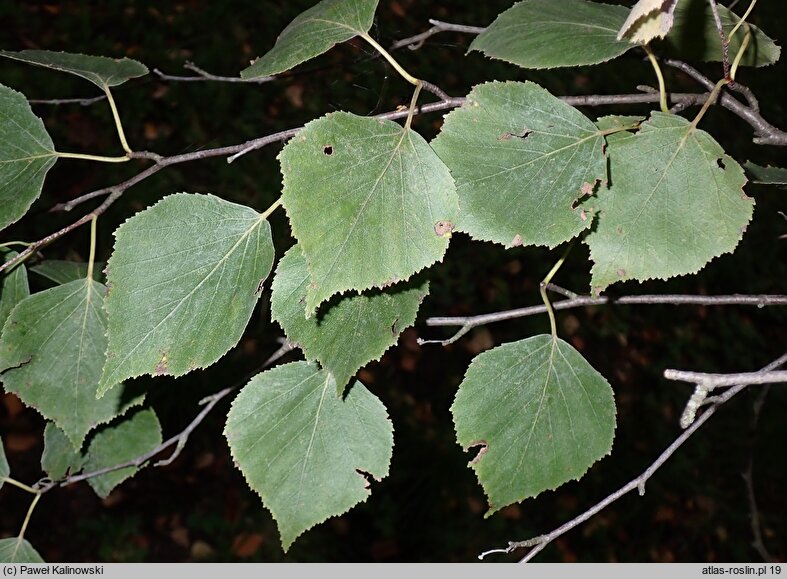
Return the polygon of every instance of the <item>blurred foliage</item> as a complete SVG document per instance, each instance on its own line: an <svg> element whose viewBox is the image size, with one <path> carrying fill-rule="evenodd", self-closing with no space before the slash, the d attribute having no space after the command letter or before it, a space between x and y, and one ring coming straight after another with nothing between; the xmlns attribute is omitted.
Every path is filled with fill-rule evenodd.
<svg viewBox="0 0 787 579"><path fill-rule="evenodd" d="M383 399L394 421L396 443L390 477L374 485L371 498L361 506L306 533L284 557L273 520L233 466L221 431L228 404L221 405L193 436L183 454L170 467L145 470L101 502L84 483L46 494L26 533L46 561L473 561L482 550L547 532L592 505L642 471L679 433L678 419L691 387L662 380L666 367L713 371L755 370L784 352L787 314L783 309L609 306L558 313L559 331L614 385L619 421L614 451L582 479L484 519L485 499L455 438L449 408L471 356L494 345L548 330L547 319L535 317L479 328L451 347L417 346L416 336L437 337L445 332L422 324L404 334L397 348L361 372L361 379ZM787 555L787 470L784 460L786 389L775 387L770 394L755 437L750 427L755 387L727 405L651 479L646 496L629 495L548 547L538 561L756 561L742 472L751 456L766 545L782 561ZM167 155L230 144L295 126L336 109L374 115L408 102L412 91L370 48L354 40L272 83L260 85L164 82L153 74L118 88L116 97L131 146ZM286 22L313 2L166 0L153 3L126 0L114 2L0 2L0 47L8 49L40 48L137 59L168 74L193 74L180 68L188 60L213 73L233 76L269 47ZM540 249L504 249L455 235L445 263L432 269L432 291L419 316L482 313L538 303L538 282L559 254ZM464 57L470 38L446 32L432 38L419 51L399 50L396 55L407 69L455 95L465 95L473 84L493 79L534 80L557 95L636 92L636 85L655 83L649 64L633 51L611 64L567 70L529 72L473 54ZM614 285L609 293L785 293L787 243L782 189L747 188L757 202L754 219L737 251L713 261L699 275L665 282ZM108 258L116 225L172 191L209 192L264 210L280 193L276 144L228 164L221 158L171 167L131 189L99 222L99 261ZM239 347L210 369L181 378L141 379L168 435L180 431L196 413L196 401L252 372L277 346L280 328L269 320L269 303L264 297ZM38 239L83 214L88 204L69 214L47 212L54 204L125 179L144 167L142 160L121 167L60 160L48 177L44 194L27 217L7 232L7 239ZM382 0L373 34L385 45L428 28L428 18L485 26L512 2ZM60 150L112 154L120 151L106 102L87 107L36 105ZM43 421L8 394L0 407L0 427L14 475L27 483L40 479ZM35 99L91 97L97 89L76 78L3 60L0 64L0 81ZM750 127L726 111L713 109L702 123L739 160L787 165L783 151L752 145ZM787 128L785 61L770 68L740 70L739 79L755 91L768 121ZM7 484L0 495L0 537L15 534L29 504ZM589 286L587 250L578 244L555 282L580 293ZM780 2L760 2L751 20L784 44L786 14ZM46 258L87 259L89 233L83 227L44 250ZM272 219L278 256L290 245L288 224L281 212ZM429 139L440 126L441 114L417 117L413 126ZM668 70L667 85L676 91L700 91L691 79ZM714 79L721 73L718 63L699 66ZM631 106L613 112L645 114L650 106ZM612 112L609 107L584 111L593 117ZM37 291L46 283L33 279Z"/></svg>

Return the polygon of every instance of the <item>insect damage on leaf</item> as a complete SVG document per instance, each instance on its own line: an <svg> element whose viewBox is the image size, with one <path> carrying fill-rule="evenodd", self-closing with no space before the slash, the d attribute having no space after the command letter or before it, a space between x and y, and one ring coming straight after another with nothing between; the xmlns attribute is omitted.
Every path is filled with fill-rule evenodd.
<svg viewBox="0 0 787 579"><path fill-rule="evenodd" d="M439 237L450 236L450 235L454 229L454 223L448 220L440 220L435 223L434 228L435 232Z"/></svg>

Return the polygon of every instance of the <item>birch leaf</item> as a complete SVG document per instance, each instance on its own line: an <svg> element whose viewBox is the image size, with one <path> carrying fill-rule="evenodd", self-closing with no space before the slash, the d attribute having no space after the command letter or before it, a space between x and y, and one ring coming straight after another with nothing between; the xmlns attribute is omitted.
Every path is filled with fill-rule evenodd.
<svg viewBox="0 0 787 579"><path fill-rule="evenodd" d="M0 539L0 563L44 563L43 559L26 539L15 537Z"/></svg>
<svg viewBox="0 0 787 579"><path fill-rule="evenodd" d="M591 208L577 204L580 198L592 193L598 182L606 180L606 165L603 149L604 138L593 122L534 83L492 82L475 87L462 107L448 114L440 134L432 143L435 150L449 168L455 180L462 210L457 227L474 238L509 245L544 245L552 247L571 239L591 225L593 216Z"/></svg>
<svg viewBox="0 0 787 579"><path fill-rule="evenodd" d="M454 183L448 169L420 135L393 122L336 112L309 123L285 147L279 156L284 178L283 203L291 222L293 232L304 254L311 279L306 295L306 316L311 317L319 305L336 293L381 288L409 279L412 275L442 259L458 214L458 204Z"/></svg>
<svg viewBox="0 0 787 579"><path fill-rule="evenodd" d="M255 78L277 74L286 71L327 51L335 45L349 40L358 35L367 33L371 27L378 0L324 0L297 16L281 33L272 49L241 72L241 78Z"/></svg>
<svg viewBox="0 0 787 579"><path fill-rule="evenodd" d="M190 371L212 365L238 343L257 303L261 285L271 271L274 254L269 223L253 209L226 201L214 196L181 193L169 196L126 221L115 233L115 247L107 266L108 284L111 288L105 304L108 315L108 356L99 387L100 396L120 381L145 374L180 376Z"/></svg>
<svg viewBox="0 0 787 579"><path fill-rule="evenodd" d="M272 316L282 327L289 340L297 344L309 360L316 360L332 374L340 395L356 371L372 360L378 359L388 348L396 343L401 332L414 323L419 306L428 292L428 282L400 285L381 291L372 291L363 294L342 296L329 304L321 314L307 319L305 315L305 301L309 278L305 260L298 245L289 250L280 261L272 284L271 307Z"/></svg>
<svg viewBox="0 0 787 579"><path fill-rule="evenodd" d="M87 275L88 267L88 263L59 260L46 260L30 268L31 271L58 284L64 284L79 279L84 279ZM95 281L101 281L101 272L106 264L99 262L94 263L93 277Z"/></svg>
<svg viewBox="0 0 787 579"><path fill-rule="evenodd" d="M635 135L608 139L612 188L599 192L597 204L599 208L598 227L585 238L594 264L592 271L592 287L597 293L616 281L631 279L642 281L655 278L664 279L674 276L695 273L713 258L735 249L752 216L754 201L744 194L742 188L746 181L742 169L711 136L677 115L654 112Z"/></svg>
<svg viewBox="0 0 787 579"><path fill-rule="evenodd" d="M674 23L669 33L657 47L664 52L685 61L721 61L723 53L717 27L708 0L682 0L674 12ZM781 48L757 26L749 25L752 33L751 41L740 62L740 66L765 66L777 62L780 57ZM718 4L719 15L725 34L730 41L729 48L730 60L738 53L745 36L745 28L741 27L731 39L729 34L740 19L737 15L723 6Z"/></svg>
<svg viewBox="0 0 787 579"><path fill-rule="evenodd" d="M41 467L51 480L59 480L70 474L75 474L81 470L85 458L69 439L65 433L52 422L47 422L44 432L44 448L41 459Z"/></svg>
<svg viewBox="0 0 787 579"><path fill-rule="evenodd" d="M24 95L0 84L0 230L15 222L25 214L36 199L40 196L46 174L56 161L57 155L54 149L54 145L40 118L33 113Z"/></svg>
<svg viewBox="0 0 787 579"><path fill-rule="evenodd" d="M596 64L616 58L630 49L632 45L615 37L626 17L627 10L623 7L582 0L523 0L499 15L495 21L471 43L470 50L482 51L487 56L531 69L539 69Z"/></svg>
<svg viewBox="0 0 787 579"><path fill-rule="evenodd" d="M0 338L0 378L6 390L15 394L26 404L33 407L63 430L76 448L80 447L87 433L100 424L107 422L143 400L141 396L133 397L120 388L101 400L96 399L98 382L105 359L106 345L106 315L102 307L106 287L92 280L81 279L34 294L18 304L11 313Z"/></svg>
<svg viewBox="0 0 787 579"><path fill-rule="evenodd" d="M639 0L632 8L626 20L619 31L617 37L618 41L627 38L630 42L645 44L657 38L662 38L671 30L674 19L674 12L679 0Z"/></svg>
<svg viewBox="0 0 787 579"><path fill-rule="evenodd" d="M26 270L24 264L19 264L9 272L3 271L0 275L0 332L6 320L15 306L30 295ZM15 252L8 252L0 249L0 261L6 262L19 255Z"/></svg>
<svg viewBox="0 0 787 579"><path fill-rule="evenodd" d="M127 462L152 451L162 443L162 435L159 421L153 409L141 410L117 423L108 426L97 433L88 446L84 468L85 473L92 472ZM89 484L100 498L106 498L114 488L133 476L140 470L136 467L128 467L87 479Z"/></svg>
<svg viewBox="0 0 787 579"><path fill-rule="evenodd" d="M148 69L138 61L126 58L116 59L99 56L41 50L24 50L18 52L0 51L0 56L76 75L85 79L104 89L122 84L128 80L148 74Z"/></svg>
<svg viewBox="0 0 787 579"><path fill-rule="evenodd" d="M367 498L371 479L379 480L387 476L393 448L392 427L383 404L359 382L355 381L343 399L335 396L336 385L330 374L308 362L293 362L259 374L246 385L235 399L228 416L225 431L234 459L251 487L259 494L277 523L285 552L300 534L330 517L342 514Z"/></svg>
<svg viewBox="0 0 787 579"><path fill-rule="evenodd" d="M470 365L451 408L459 443L466 450L481 448L471 464L489 500L488 516L504 507L581 477L591 465L610 452L615 428L615 407L612 389L604 378L568 343L547 335L540 335L492 349L477 356Z"/></svg>
<svg viewBox="0 0 787 579"><path fill-rule="evenodd" d="M0 438L0 487L1 489L5 480L10 474L10 468L6 458L3 444Z"/></svg>

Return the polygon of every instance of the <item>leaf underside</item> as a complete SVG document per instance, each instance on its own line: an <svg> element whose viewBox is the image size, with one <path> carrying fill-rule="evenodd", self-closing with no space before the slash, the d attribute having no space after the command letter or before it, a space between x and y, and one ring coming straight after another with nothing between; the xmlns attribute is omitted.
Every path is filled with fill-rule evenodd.
<svg viewBox="0 0 787 579"><path fill-rule="evenodd" d="M495 21L471 43L470 50L480 51L488 56L526 68L537 69L596 64L610 60L628 51L632 46L626 41L619 41L616 36L628 13L627 8L583 0L523 0L499 15Z"/></svg>
<svg viewBox="0 0 787 579"><path fill-rule="evenodd" d="M492 241L506 245L544 245L553 247L574 237L592 224L592 209L576 202L606 179L606 163L603 150L603 138L596 126L576 109L564 103L533 82L489 82L475 87L462 107L448 114L440 134L431 145L449 168L455 180L462 210L457 228L480 240Z"/></svg>
<svg viewBox="0 0 787 579"><path fill-rule="evenodd" d="M581 477L591 465L610 452L615 428L615 408L613 392L606 380L570 345L548 335L540 335L492 349L477 356L470 365L451 408L459 443L465 450L481 448L471 464L489 500L488 516L504 507Z"/></svg>
<svg viewBox="0 0 787 579"><path fill-rule="evenodd" d="M306 297L306 315L311 317L319 305L336 293L385 287L409 279L412 275L442 259L458 214L458 204L454 183L447 168L421 136L393 122L336 112L309 123L284 148L279 157L284 178L283 203L291 222L293 232L303 252L311 278Z"/></svg>
<svg viewBox="0 0 787 579"><path fill-rule="evenodd" d="M309 276L300 247L296 244L285 254L278 265L272 284L271 307L272 318L282 326L289 340L297 344L309 360L315 360L332 374L340 394L357 370L372 360L378 359L388 348L396 343L401 332L414 323L419 306L428 292L428 282L422 281L398 285L385 291L373 291L358 295L341 296L334 300L317 316L305 318L305 301Z"/></svg>
<svg viewBox="0 0 787 579"><path fill-rule="evenodd" d="M626 20L618 33L618 39L627 38L630 42L645 44L655 39L664 37L670 30L674 22L674 12L679 0L639 0L631 10Z"/></svg>
<svg viewBox="0 0 787 579"><path fill-rule="evenodd" d="M4 328L0 342L0 378L6 390L16 394L24 403L33 407L48 419L54 421L68 436L74 446L79 448L87 433L97 426L124 412L131 406L142 403L143 397L126 396L123 388L117 388L112 395L96 400L97 385L105 361L106 343L106 315L101 306L106 288L96 281L81 279L40 292L26 299L14 308Z"/></svg>
<svg viewBox="0 0 787 579"><path fill-rule="evenodd" d="M269 275L273 262L274 252L269 223L251 208L229 202L214 196L181 193L166 197L152 207L133 216L116 230L114 251L107 265L107 277L110 290L105 302L108 319L108 355L99 390L100 395L120 381L145 374L179 376L193 370L211 365L238 343L257 302L261 284Z"/></svg>
<svg viewBox="0 0 787 579"><path fill-rule="evenodd" d="M127 462L152 451L162 443L161 425L153 409L141 410L117 423L108 426L97 432L89 444L83 470L88 473ZM99 497L106 498L114 488L138 472L139 468L131 466L87 479L90 485Z"/></svg>
<svg viewBox="0 0 787 579"><path fill-rule="evenodd" d="M327 51L335 45L346 41L358 35L367 33L371 27L378 0L324 0L299 15L283 30L272 49L241 72L241 77L249 79L273 75L286 71Z"/></svg>
<svg viewBox="0 0 787 579"><path fill-rule="evenodd" d="M107 57L41 50L24 50L18 52L0 51L0 56L76 75L85 79L104 89L122 84L128 80L148 74L148 68L139 62L128 58L115 59Z"/></svg>
<svg viewBox="0 0 787 579"><path fill-rule="evenodd" d="M330 517L340 515L366 499L370 494L368 477L379 480L387 476L393 448L392 427L383 404L359 382L355 381L343 398L335 396L335 382L329 373L308 362L293 362L259 374L244 387L234 401L228 416L225 432L233 457L252 489L256 491L277 522L283 547L286 551L300 534Z"/></svg>
<svg viewBox="0 0 787 579"><path fill-rule="evenodd" d="M46 174L56 161L54 145L41 120L32 111L24 95L0 84L0 230L15 222L25 214L36 199L40 196Z"/></svg>
<svg viewBox="0 0 787 579"><path fill-rule="evenodd" d="M585 238L593 261L592 288L598 293L614 282L630 279L642 281L655 278L664 279L675 276L695 273L713 258L734 250L752 216L754 201L744 194L742 188L746 181L741 167L705 132L692 127L688 121L676 115L654 112L637 134L617 134L608 139L612 186L599 192L597 204L599 209L598 227Z"/></svg>

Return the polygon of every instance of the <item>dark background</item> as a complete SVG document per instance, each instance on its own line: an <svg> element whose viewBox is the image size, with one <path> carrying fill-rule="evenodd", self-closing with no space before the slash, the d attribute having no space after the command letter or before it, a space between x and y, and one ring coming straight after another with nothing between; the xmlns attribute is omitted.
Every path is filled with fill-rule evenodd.
<svg viewBox="0 0 787 579"><path fill-rule="evenodd" d="M473 561L481 551L547 532L581 512L641 472L679 433L678 419L692 387L661 379L667 367L712 371L756 370L785 351L785 309L707 308L684 306L609 306L558 313L559 332L608 378L616 393L618 423L614 451L582 479L484 518L485 498L455 438L449 408L471 357L497 344L546 332L547 318L535 317L479 328L451 347L417 346L416 338L448 335L422 323L426 317L490 312L539 303L538 284L559 253L530 248L505 249L454 235L445 263L431 269L432 288L414 329L406 330L398 346L360 372L360 378L385 402L396 428L391 476L374 486L369 501L305 533L284 556L272 517L233 466L221 431L230 400L224 401L193 435L184 453L169 467L144 470L101 502L85 483L47 493L39 504L26 535L47 561ZM756 561L742 472L753 457L755 485L767 548L780 560L787 558L787 471L784 458L786 390L775 386L766 401L756 435L750 427L756 386L732 400L650 480L644 498L633 493L550 545L537 561ZM350 42L305 65L283 79L263 85L164 82L151 74L114 90L131 147L167 155L230 144L298 125L335 109L370 115L410 102L411 88L361 42ZM187 59L215 74L234 75L270 47L283 26L313 2L207 1L0 2L0 47L11 50L39 48L136 59L170 74L192 74L180 68ZM447 32L432 38L420 51L399 50L395 55L409 71L460 97L478 82L494 79L535 80L557 95L635 92L636 84L655 83L650 66L635 50L610 64L559 71L528 72L466 52L471 37ZM746 187L757 202L754 219L736 253L716 259L696 276L661 282L616 284L607 293L785 293L787 247L783 189ZM273 145L228 164L221 158L170 167L128 191L99 222L98 260L110 256L113 228L135 212L176 191L209 192L262 210L280 195L281 180L275 158L282 145ZM197 400L239 380L277 348L281 329L270 321L266 296L239 346L212 368L180 378L139 379L168 436L181 430L197 413ZM43 195L23 221L6 232L3 239L38 239L90 210L87 204L68 214L47 213L54 204L131 177L145 165L140 161L121 166L62 160L49 173ZM512 2L381 0L373 33L384 45L427 29L429 18L484 26ZM87 107L35 105L60 151L121 154L106 102ZM0 405L0 429L14 478L31 484L40 478L43 419L7 394ZM79 78L2 60L0 82L39 99L95 96L98 89ZM710 110L702 125L737 159L787 165L781 150L751 145L751 128L725 110ZM740 71L738 79L756 90L766 119L787 128L785 63ZM30 496L6 485L0 493L0 537L17 534ZM589 291L589 265L586 247L577 245L555 282L578 292ZM761 0L751 19L782 44L787 37L783 2ZM86 260L89 241L84 227L45 249L44 257ZM279 257L292 242L282 211L271 218ZM430 139L440 127L442 113L417 117L413 127ZM653 106L584 109L587 115L647 113ZM700 91L689 78L669 72L667 82L676 91ZM716 80L721 65L700 67ZM48 286L31 273L34 291Z"/></svg>

